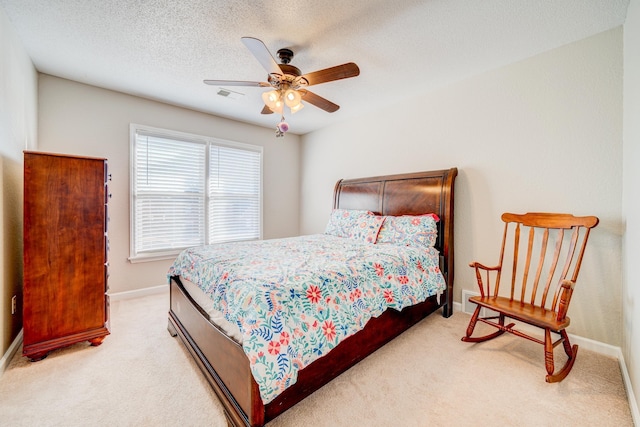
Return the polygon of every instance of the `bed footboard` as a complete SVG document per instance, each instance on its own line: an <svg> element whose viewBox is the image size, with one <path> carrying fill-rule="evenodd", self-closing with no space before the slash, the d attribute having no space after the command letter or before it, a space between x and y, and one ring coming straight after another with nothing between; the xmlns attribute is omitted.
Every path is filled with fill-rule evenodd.
<svg viewBox="0 0 640 427"><path fill-rule="evenodd" d="M172 278L170 286L170 299L169 326L170 332L177 334L191 354L224 406L225 413L230 425L239 426L259 426L264 424L264 407L260 398L257 384L253 380L249 367L249 362L241 347L208 321L207 315L201 312L197 306L184 290L178 278Z"/></svg>

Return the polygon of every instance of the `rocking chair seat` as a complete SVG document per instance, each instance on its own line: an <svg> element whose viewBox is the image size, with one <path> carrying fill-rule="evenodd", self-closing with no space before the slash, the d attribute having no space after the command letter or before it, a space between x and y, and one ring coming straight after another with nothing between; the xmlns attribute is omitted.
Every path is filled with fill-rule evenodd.
<svg viewBox="0 0 640 427"><path fill-rule="evenodd" d="M468 299L473 302L481 306L498 312L509 318L537 326L544 329L549 329L554 332L558 332L570 325L570 318L566 317L561 321L557 321L557 313L535 305L514 300L504 297L487 297L475 296Z"/></svg>

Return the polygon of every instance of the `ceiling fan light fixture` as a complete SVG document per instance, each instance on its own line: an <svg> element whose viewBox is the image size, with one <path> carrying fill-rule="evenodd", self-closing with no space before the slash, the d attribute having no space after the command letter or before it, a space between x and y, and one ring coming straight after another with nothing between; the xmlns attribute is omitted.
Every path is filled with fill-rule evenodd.
<svg viewBox="0 0 640 427"><path fill-rule="evenodd" d="M296 90L292 89L287 89L284 96L286 105L291 108L292 107L299 104L301 100L301 95Z"/></svg>
<svg viewBox="0 0 640 427"><path fill-rule="evenodd" d="M299 102L299 103L293 106L290 106L291 113L294 114L299 111L303 108L304 108L304 104L301 103L303 102Z"/></svg>
<svg viewBox="0 0 640 427"><path fill-rule="evenodd" d="M300 93L296 90L290 88L285 91L284 98L285 103L290 109L293 115L294 114L305 106L301 102L301 97Z"/></svg>
<svg viewBox="0 0 640 427"><path fill-rule="evenodd" d="M279 101L281 104L280 97L280 93L275 90L270 90L272 91L265 92L262 94L262 98L264 102L270 109L274 110L275 106Z"/></svg>
<svg viewBox="0 0 640 427"><path fill-rule="evenodd" d="M284 103L282 99L281 92L276 90L272 90L262 94L262 98L266 106L274 112L277 113L282 114L283 112Z"/></svg>

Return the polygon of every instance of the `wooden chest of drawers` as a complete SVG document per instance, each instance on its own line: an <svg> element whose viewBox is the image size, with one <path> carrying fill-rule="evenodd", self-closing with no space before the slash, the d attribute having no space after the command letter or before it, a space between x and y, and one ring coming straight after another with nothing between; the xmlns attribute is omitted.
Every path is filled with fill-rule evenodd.
<svg viewBox="0 0 640 427"><path fill-rule="evenodd" d="M24 253L23 324L24 331L23 354L35 361L44 358L49 351L75 343L87 340L93 345L99 345L109 333L109 302L107 292L107 253L108 249L107 230L108 175L106 159L82 157L35 152L24 152Z"/></svg>

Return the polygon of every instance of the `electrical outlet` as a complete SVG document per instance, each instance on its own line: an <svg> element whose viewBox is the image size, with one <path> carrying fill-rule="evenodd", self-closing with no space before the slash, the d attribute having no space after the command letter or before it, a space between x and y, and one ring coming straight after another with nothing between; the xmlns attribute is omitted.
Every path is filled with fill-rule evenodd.
<svg viewBox="0 0 640 427"><path fill-rule="evenodd" d="M17 307L17 297L18 296L14 295L11 300L11 313L12 315L16 313Z"/></svg>

